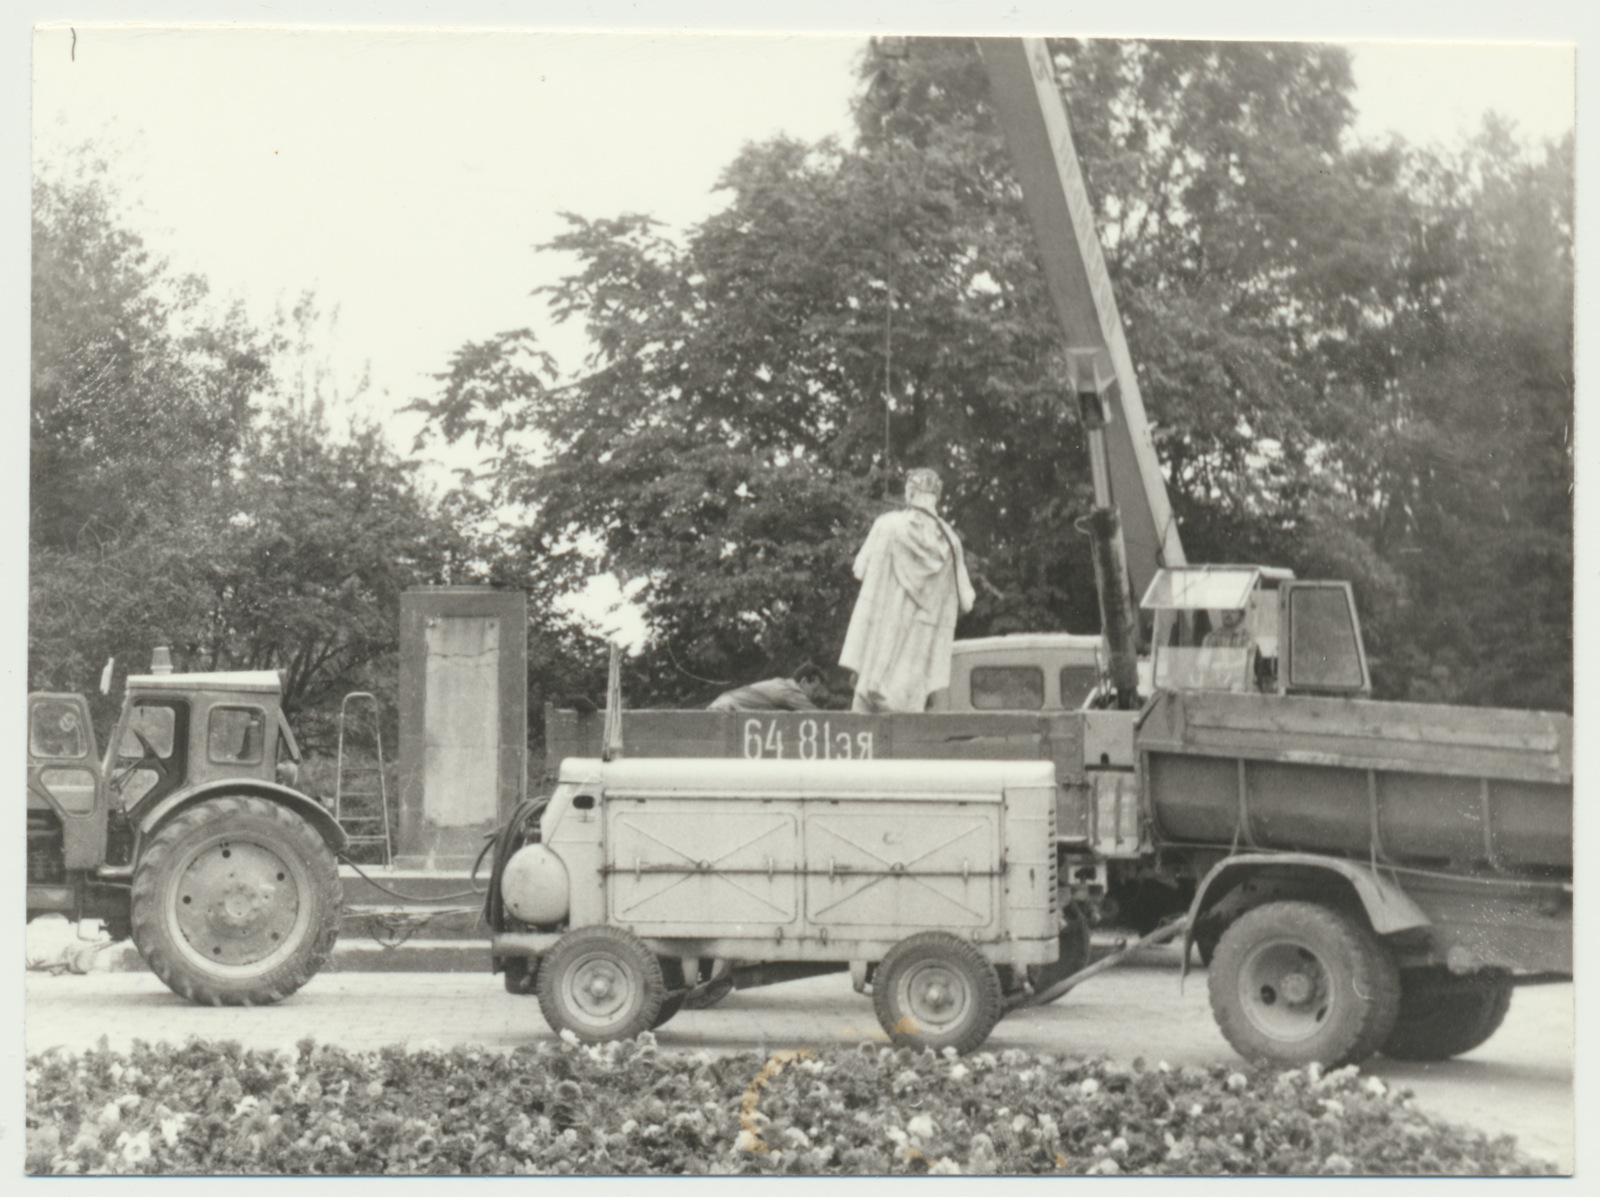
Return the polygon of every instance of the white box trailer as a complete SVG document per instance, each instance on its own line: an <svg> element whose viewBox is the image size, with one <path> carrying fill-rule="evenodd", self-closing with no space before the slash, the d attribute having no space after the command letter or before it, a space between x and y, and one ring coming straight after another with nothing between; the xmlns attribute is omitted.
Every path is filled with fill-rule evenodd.
<svg viewBox="0 0 1600 1197"><path fill-rule="evenodd" d="M893 1038L923 1046L973 1049L988 1036L1029 967L1056 961L1059 925L1055 849L1056 777L1049 761L788 761L701 759L568 759L542 816L522 820L521 843L498 844L493 950L523 990L535 989L548 1022L590 1041L625 1038L666 1022L691 997L723 982L738 968L768 981L850 968L859 990L870 984L879 1019Z"/></svg>

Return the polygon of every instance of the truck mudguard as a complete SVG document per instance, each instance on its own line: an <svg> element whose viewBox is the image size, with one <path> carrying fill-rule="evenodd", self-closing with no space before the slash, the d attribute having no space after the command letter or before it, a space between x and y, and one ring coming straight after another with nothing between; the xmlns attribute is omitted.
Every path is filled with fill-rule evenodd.
<svg viewBox="0 0 1600 1197"><path fill-rule="evenodd" d="M1339 858L1314 853L1252 853L1229 856L1213 866L1199 884L1190 906L1184 941L1183 974L1188 974L1189 949L1197 920L1211 906L1210 895L1223 875L1269 868L1276 872L1314 870L1337 875L1350 883L1376 933L1384 935L1429 925L1431 920L1395 882L1384 878L1370 866Z"/></svg>
<svg viewBox="0 0 1600 1197"><path fill-rule="evenodd" d="M313 799L291 788L274 783L258 780L220 779L170 795L140 816L138 827L141 840L152 834L158 825L181 810L202 801L227 794L254 795L285 805L304 818L323 838L333 852L338 853L345 847L348 839L346 832L326 809Z"/></svg>

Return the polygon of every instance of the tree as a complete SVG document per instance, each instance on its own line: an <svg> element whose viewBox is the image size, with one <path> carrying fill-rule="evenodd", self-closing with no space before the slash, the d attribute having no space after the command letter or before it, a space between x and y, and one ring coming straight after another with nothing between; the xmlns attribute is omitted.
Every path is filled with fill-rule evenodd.
<svg viewBox="0 0 1600 1197"><path fill-rule="evenodd" d="M204 500L240 445L255 402L268 383L268 361L278 346L273 337L250 327L237 307L217 315L209 309L203 279L173 276L113 214L118 200L105 166L84 149L88 164L75 176L40 175L33 190L30 467L30 534L33 543L66 549L89 539L105 540L165 523L173 511Z"/></svg>
<svg viewBox="0 0 1600 1197"><path fill-rule="evenodd" d="M30 636L30 687L88 690L111 655L124 671L143 669L155 645L171 646L182 669L277 669L285 675L284 705L310 748L332 747L331 724L344 691L360 687L393 697L400 593L410 585L440 581L470 567L467 547L372 422L354 420L337 430L327 414L342 398L314 362L306 370L308 330L321 318L308 296L269 331L251 327L236 308L210 320L200 280L172 278L117 219L114 196L100 171L84 179L42 182L35 189Z"/></svg>

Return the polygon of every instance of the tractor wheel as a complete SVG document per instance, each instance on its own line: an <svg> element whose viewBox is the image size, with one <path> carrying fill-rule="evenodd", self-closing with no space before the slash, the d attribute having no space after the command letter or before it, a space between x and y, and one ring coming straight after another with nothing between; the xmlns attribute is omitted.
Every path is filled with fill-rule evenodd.
<svg viewBox="0 0 1600 1197"><path fill-rule="evenodd" d="M1087 920L1078 906L1074 905L1062 912L1063 925L1059 935L1059 953L1057 961L1050 964L1029 966L1027 973L1028 979L1035 993L1041 992L1086 967L1089 961L1090 937Z"/></svg>
<svg viewBox="0 0 1600 1197"><path fill-rule="evenodd" d="M974 1050L986 1040L1003 1013L1002 987L995 968L972 944L945 932L924 932L905 939L891 949L877 969L872 984L875 1011L882 1026L896 1044L938 1050L951 1046L961 1053Z"/></svg>
<svg viewBox="0 0 1600 1197"><path fill-rule="evenodd" d="M545 1019L554 1031L571 1030L581 1041L593 1043L632 1038L657 1025L666 990L659 961L639 939L622 928L594 924L567 932L542 960L537 979L537 994Z"/></svg>
<svg viewBox="0 0 1600 1197"><path fill-rule="evenodd" d="M1380 1050L1392 1059L1429 1061L1446 1059L1468 1052L1486 1042L1498 1029L1508 1012L1514 990L1509 977L1500 973L1471 976L1455 976L1440 968L1406 969L1400 973L1401 996L1398 1020Z"/></svg>
<svg viewBox="0 0 1600 1197"><path fill-rule="evenodd" d="M131 893L131 935L143 958L170 989L195 1003L218 1005L269 1005L295 992L316 974L333 950L341 918L342 886L334 856L318 832L291 810L265 798L237 795L212 798L180 812L157 831L136 866Z"/></svg>
<svg viewBox="0 0 1600 1197"><path fill-rule="evenodd" d="M1400 998L1399 973L1390 954L1361 923L1328 907L1299 900L1264 903L1240 916L1221 936L1207 976L1210 1002L1217 1023L1232 1046L1245 1058L1283 1064L1320 1063L1328 1067L1360 1062L1381 1046L1395 1024Z"/></svg>

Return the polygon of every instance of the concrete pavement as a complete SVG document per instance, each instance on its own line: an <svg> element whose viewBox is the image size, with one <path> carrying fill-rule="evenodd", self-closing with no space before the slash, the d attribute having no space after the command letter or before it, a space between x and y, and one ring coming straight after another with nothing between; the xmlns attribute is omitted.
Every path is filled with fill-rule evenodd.
<svg viewBox="0 0 1600 1197"><path fill-rule="evenodd" d="M489 974L324 973L278 1007L250 1009L193 1007L174 995L149 973L94 973L87 976L28 974L26 1044L30 1055L57 1045L80 1051L105 1036L112 1049L124 1050L135 1040L180 1042L194 1035L263 1049L290 1048L306 1036L357 1051L398 1043L475 1044L507 1050L551 1036L534 998L509 996ZM1427 1065L1374 1058L1365 1070L1416 1093L1420 1107L1436 1117L1516 1137L1525 1152L1573 1168L1573 988L1568 984L1519 989L1504 1027L1489 1043L1460 1059ZM1123 967L1093 979L1053 1006L1014 1012L999 1024L985 1050L1015 1047L1031 1051L1204 1065L1238 1059L1211 1020L1204 973L1192 974L1182 989L1171 961L1164 967ZM663 1050L730 1052L856 1043L884 1038L868 999L852 992L847 975L836 974L735 993L712 1010L684 1011L656 1033Z"/></svg>

